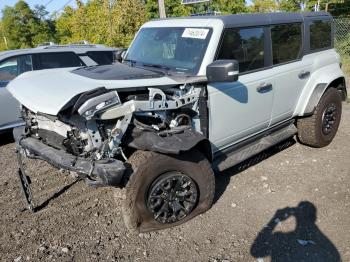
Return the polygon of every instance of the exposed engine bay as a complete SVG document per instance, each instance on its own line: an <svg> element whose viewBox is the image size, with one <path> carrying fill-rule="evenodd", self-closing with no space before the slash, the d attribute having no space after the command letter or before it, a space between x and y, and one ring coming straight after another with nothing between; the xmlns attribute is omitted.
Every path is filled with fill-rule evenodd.
<svg viewBox="0 0 350 262"><path fill-rule="evenodd" d="M49 146L59 150L63 150L72 155L94 161L99 161L109 159L127 160L130 149L138 149L177 154L190 149L205 139L207 135L207 111L204 86L191 84L162 88L144 88L143 90L119 92L102 88L83 93L76 97L61 110L57 116L48 115L39 112L35 113L23 107L23 117L26 122L26 134L39 140Z"/></svg>

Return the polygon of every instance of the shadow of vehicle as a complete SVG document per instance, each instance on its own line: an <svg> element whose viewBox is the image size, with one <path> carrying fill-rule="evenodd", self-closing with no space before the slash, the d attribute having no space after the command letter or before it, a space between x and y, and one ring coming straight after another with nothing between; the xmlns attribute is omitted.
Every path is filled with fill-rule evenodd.
<svg viewBox="0 0 350 262"><path fill-rule="evenodd" d="M215 177L216 186L216 190L214 200L214 204L216 203L225 191L230 181L231 177L232 177L261 162L276 154L277 154L286 149L296 144L295 138L290 138L264 151L259 154L248 159L237 165L222 172L217 172Z"/></svg>
<svg viewBox="0 0 350 262"><path fill-rule="evenodd" d="M2 133L0 131L0 146L6 145L14 142L13 134L12 133L12 129L10 133L10 131Z"/></svg>
<svg viewBox="0 0 350 262"><path fill-rule="evenodd" d="M42 203L34 208L33 212L38 212L47 207L50 203L50 202L54 200L60 196L67 191L77 183L82 180L80 179L78 179L74 181L60 189L59 191L55 192L52 196L47 199Z"/></svg>
<svg viewBox="0 0 350 262"><path fill-rule="evenodd" d="M288 207L277 211L274 216L268 223L259 233L252 246L250 251L252 256L256 258L264 258L270 256L272 262L302 261L319 262L325 261L330 262L336 262L341 261L340 255L333 243L322 233L315 223L317 218L317 209L311 202L305 201L304 202L300 202L298 206L293 208ZM275 230L276 226L282 221L286 220L294 215L296 222L296 226L294 231L288 232L280 232Z"/></svg>

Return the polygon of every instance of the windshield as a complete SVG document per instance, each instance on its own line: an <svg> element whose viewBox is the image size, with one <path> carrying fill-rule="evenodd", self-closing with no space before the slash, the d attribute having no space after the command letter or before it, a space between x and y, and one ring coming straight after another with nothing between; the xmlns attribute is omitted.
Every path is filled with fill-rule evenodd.
<svg viewBox="0 0 350 262"><path fill-rule="evenodd" d="M136 65L151 66L161 68L186 74L197 74L205 54L212 30L207 28L183 28L145 28L141 29L129 50L126 59L124 60Z"/></svg>

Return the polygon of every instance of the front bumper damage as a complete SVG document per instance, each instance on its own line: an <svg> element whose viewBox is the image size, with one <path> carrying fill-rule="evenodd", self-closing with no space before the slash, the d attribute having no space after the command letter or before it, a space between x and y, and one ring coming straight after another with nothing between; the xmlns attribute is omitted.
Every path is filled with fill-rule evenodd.
<svg viewBox="0 0 350 262"><path fill-rule="evenodd" d="M36 138L29 137L19 140L19 147L30 153L26 156L46 161L57 168L72 171L84 177L89 185L94 186L112 186L117 187L121 185L122 178L126 168L123 162L115 159L96 161L90 161L84 158L74 156L62 150L59 150L44 144Z"/></svg>
<svg viewBox="0 0 350 262"><path fill-rule="evenodd" d="M24 134L24 127L14 129L13 135L16 141L17 149L16 148L19 167L18 174L24 196L28 205L28 209L35 212L32 195L30 187L31 181L29 177L26 173L25 166L23 163L23 156L30 158L43 160L55 167L59 169L71 171L77 173L79 177L84 179L88 185L95 187L102 187L107 186L118 187L122 186L123 180L123 176L126 170L126 165L121 161L113 159L108 160L94 161L72 155L62 150L56 149L45 144L33 137L26 137Z"/></svg>

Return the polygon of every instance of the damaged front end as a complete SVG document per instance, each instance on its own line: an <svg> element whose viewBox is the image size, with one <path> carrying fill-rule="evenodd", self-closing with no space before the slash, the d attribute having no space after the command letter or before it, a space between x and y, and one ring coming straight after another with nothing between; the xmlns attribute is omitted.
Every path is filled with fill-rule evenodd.
<svg viewBox="0 0 350 262"><path fill-rule="evenodd" d="M136 150L145 150L168 154L178 154L196 147L203 148L210 159L211 155L210 145L207 139L207 114L205 86L201 84L180 84L166 87L148 88L144 87L133 90L115 90L100 88L83 93L75 97L61 109L59 113L55 116L33 111L23 106L23 117L26 123L25 127L14 132L18 147L19 160L23 156L44 160L57 168L74 172L84 179L90 186L107 186L120 187L125 185L124 175L129 167L127 163L128 157ZM26 174L22 174L22 181ZM21 173L26 173L22 169Z"/></svg>

